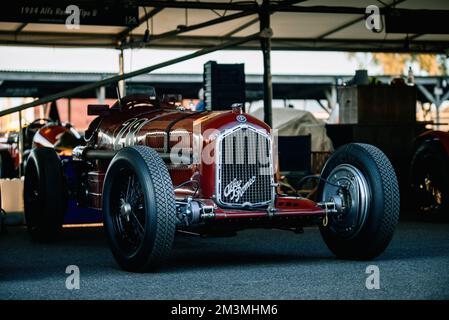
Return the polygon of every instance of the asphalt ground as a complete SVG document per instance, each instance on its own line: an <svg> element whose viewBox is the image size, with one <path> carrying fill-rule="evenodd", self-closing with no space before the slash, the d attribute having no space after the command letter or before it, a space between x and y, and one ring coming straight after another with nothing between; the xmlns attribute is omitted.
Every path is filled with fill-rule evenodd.
<svg viewBox="0 0 449 320"><path fill-rule="evenodd" d="M156 273L136 274L125 272L119 269L109 250L102 228L65 229L63 239L57 244L37 244L32 242L23 227L8 228L8 233L0 236L0 299L449 299L449 224L439 224L412 222L401 222L393 240L385 252L376 260L368 262L343 261L335 258L325 245L317 228L306 228L305 233L299 235L289 231L256 229L243 231L231 238L207 238L178 234L176 239L172 256L165 267ZM71 290L66 289L67 265L77 265L80 271L80 288ZM379 289L366 289L367 268L370 264L379 267Z"/></svg>

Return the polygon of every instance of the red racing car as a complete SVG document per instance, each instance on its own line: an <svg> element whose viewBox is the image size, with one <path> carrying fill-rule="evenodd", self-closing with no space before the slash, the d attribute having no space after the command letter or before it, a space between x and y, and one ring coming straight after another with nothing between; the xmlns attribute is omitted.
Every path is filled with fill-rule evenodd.
<svg viewBox="0 0 449 320"><path fill-rule="evenodd" d="M371 259L383 252L392 238L399 214L399 194L397 180L390 162L379 149L367 144L349 144L338 149L326 163L319 179L319 202L299 197L290 197L278 193L276 156L273 136L269 127L261 121L242 112L241 106L236 105L229 111L192 112L178 107L171 101L154 99L143 95L132 95L119 100L113 105L88 105L88 114L98 116L90 125L85 135L86 145L75 147L71 161L62 160L53 148L39 147L32 150L27 162L25 176L25 211L28 228L34 238L49 241L57 236L64 221L68 200L75 199L78 207L101 212L113 255L122 269L138 272L151 270L159 266L169 256L176 230L183 230L206 235L230 234L245 228L262 227L298 231L309 225L319 225L324 241L338 257L348 259Z"/></svg>

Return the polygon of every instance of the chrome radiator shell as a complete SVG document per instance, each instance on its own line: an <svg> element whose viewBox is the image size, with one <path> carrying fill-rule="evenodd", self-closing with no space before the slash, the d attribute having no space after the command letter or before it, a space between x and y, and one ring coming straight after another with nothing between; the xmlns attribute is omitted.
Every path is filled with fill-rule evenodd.
<svg viewBox="0 0 449 320"><path fill-rule="evenodd" d="M216 138L215 159L216 168L215 173L215 200L219 206L237 208L262 207L267 206L271 203L275 195L274 180L274 171L272 151L272 140L269 134L263 129L259 129L247 124L242 124L226 130Z"/></svg>

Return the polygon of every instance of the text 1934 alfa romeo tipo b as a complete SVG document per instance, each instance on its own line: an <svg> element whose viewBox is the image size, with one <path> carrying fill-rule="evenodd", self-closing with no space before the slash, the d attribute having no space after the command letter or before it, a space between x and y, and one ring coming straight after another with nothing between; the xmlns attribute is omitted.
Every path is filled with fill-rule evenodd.
<svg viewBox="0 0 449 320"><path fill-rule="evenodd" d="M113 106L101 105L88 105L88 114L99 115L90 125L85 135L86 144L74 148L71 159L61 159L52 148L34 148L27 160L25 177L25 211L28 228L34 239L47 240L56 237L64 221L68 202L75 201L78 208L89 208L103 213L103 221L113 255L122 269L139 272L153 270L160 265L170 253L176 230L193 231L200 234L228 234L249 227L275 228L298 230L307 225L319 225L325 243L336 256L347 259L370 259L379 255L391 240L399 213L399 193L395 173L388 159L378 148L364 144L351 144L343 146L332 155L323 168L319 184L319 201L282 195L278 192L276 159L272 134L268 125L244 113L239 106L233 106L231 111L197 112L182 110L169 101L152 99L142 95L132 95L119 100Z"/></svg>

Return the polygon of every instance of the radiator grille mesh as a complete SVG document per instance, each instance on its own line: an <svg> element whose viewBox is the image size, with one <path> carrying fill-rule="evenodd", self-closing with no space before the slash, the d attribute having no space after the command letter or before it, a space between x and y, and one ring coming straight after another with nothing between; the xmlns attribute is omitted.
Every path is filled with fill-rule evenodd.
<svg viewBox="0 0 449 320"><path fill-rule="evenodd" d="M268 204L272 198L273 188L272 186L273 180L271 150L271 141L267 135L249 126L244 126L233 129L231 132L226 132L222 138L218 140L218 154L217 197L220 204L233 207L258 206L263 206Z"/></svg>

